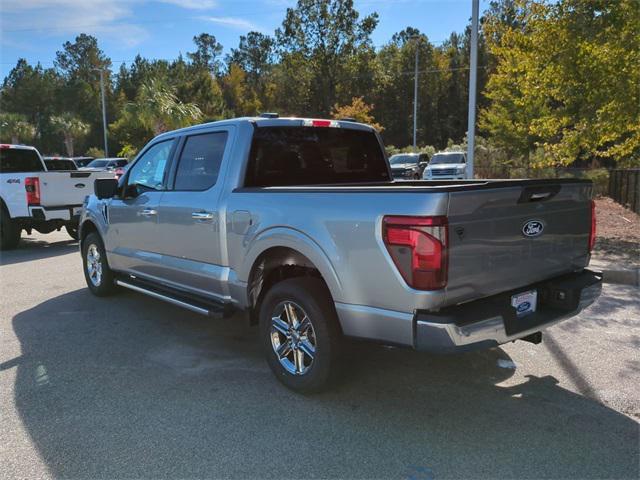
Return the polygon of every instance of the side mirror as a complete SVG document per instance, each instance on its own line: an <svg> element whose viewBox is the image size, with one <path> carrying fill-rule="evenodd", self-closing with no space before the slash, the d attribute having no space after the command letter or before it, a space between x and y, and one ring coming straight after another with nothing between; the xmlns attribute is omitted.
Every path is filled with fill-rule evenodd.
<svg viewBox="0 0 640 480"><path fill-rule="evenodd" d="M139 196L141 192L137 184L133 183L134 184L128 184L124 186L123 194L123 198L127 199L128 198L135 198Z"/></svg>
<svg viewBox="0 0 640 480"><path fill-rule="evenodd" d="M111 198L115 196L117 192L118 182L115 178L105 178L101 179L96 179L94 182L94 188L95 194L98 199L104 199Z"/></svg>

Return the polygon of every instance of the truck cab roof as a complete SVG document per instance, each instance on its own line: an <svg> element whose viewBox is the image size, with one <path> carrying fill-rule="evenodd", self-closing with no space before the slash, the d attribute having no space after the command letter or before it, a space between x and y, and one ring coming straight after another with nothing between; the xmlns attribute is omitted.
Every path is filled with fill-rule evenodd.
<svg viewBox="0 0 640 480"><path fill-rule="evenodd" d="M0 149L16 149L29 150L33 150L37 151L36 147L20 144L0 144Z"/></svg>
<svg viewBox="0 0 640 480"><path fill-rule="evenodd" d="M156 137L157 140L167 137L171 137L177 134L180 135L199 131L217 127L234 126L242 124L251 124L260 127L310 127L314 126L319 127L352 129L356 130L375 131L371 126L361 123L343 120L292 117L278 118L268 118L256 116L250 117L241 117L205 123L166 132Z"/></svg>

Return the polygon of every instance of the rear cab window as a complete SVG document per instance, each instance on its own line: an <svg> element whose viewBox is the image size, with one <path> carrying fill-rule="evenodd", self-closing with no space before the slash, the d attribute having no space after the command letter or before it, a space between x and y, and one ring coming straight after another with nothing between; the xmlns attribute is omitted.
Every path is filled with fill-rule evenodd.
<svg viewBox="0 0 640 480"><path fill-rule="evenodd" d="M39 156L35 150L16 148L0 148L0 173L42 172L44 168Z"/></svg>
<svg viewBox="0 0 640 480"><path fill-rule="evenodd" d="M78 170L74 162L70 160L54 159L45 159L45 163L47 167L47 170L52 171L63 171Z"/></svg>
<svg viewBox="0 0 640 480"><path fill-rule="evenodd" d="M245 187L312 185L377 182L390 180L386 162L381 146L374 132L354 129L287 126L268 127L256 127L253 140L245 181Z"/></svg>

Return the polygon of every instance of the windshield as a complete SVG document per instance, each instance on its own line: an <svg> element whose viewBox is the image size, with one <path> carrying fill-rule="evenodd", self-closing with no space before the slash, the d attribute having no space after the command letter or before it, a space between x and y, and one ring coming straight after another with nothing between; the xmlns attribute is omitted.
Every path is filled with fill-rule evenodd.
<svg viewBox="0 0 640 480"><path fill-rule="evenodd" d="M429 164L452 164L465 163L464 153L452 153L444 154L438 153L433 156Z"/></svg>
<svg viewBox="0 0 640 480"><path fill-rule="evenodd" d="M34 172L44 170L42 163L36 151L29 149L3 148L0 151L0 173Z"/></svg>
<svg viewBox="0 0 640 480"><path fill-rule="evenodd" d="M76 158L73 158L73 160L78 167L84 167L88 165L92 160L93 162L93 158L85 158L80 157Z"/></svg>
<svg viewBox="0 0 640 480"><path fill-rule="evenodd" d="M109 161L107 160L101 160L97 159L99 160L94 160L90 162L87 166L87 167L94 168L102 168L106 167Z"/></svg>
<svg viewBox="0 0 640 480"><path fill-rule="evenodd" d="M393 155L389 160L391 165L394 165L411 163L415 164L418 163L419 156L417 155Z"/></svg>

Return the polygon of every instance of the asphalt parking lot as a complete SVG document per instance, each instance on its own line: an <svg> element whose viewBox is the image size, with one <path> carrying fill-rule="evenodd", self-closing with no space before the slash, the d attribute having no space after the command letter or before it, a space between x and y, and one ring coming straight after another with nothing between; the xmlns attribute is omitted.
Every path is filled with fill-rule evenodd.
<svg viewBox="0 0 640 480"><path fill-rule="evenodd" d="M441 357L374 345L352 344L342 384L332 392L306 397L288 392L273 378L260 353L256 332L239 316L223 320L211 320L132 292L105 299L94 298L85 287L77 246L63 233L30 236L18 250L3 253L0 259L0 478L64 477L69 478L384 478L407 479L475 478L639 478L640 472L640 291L637 287L606 285L599 303L578 317L550 329L540 346L520 342L487 352Z"/></svg>

